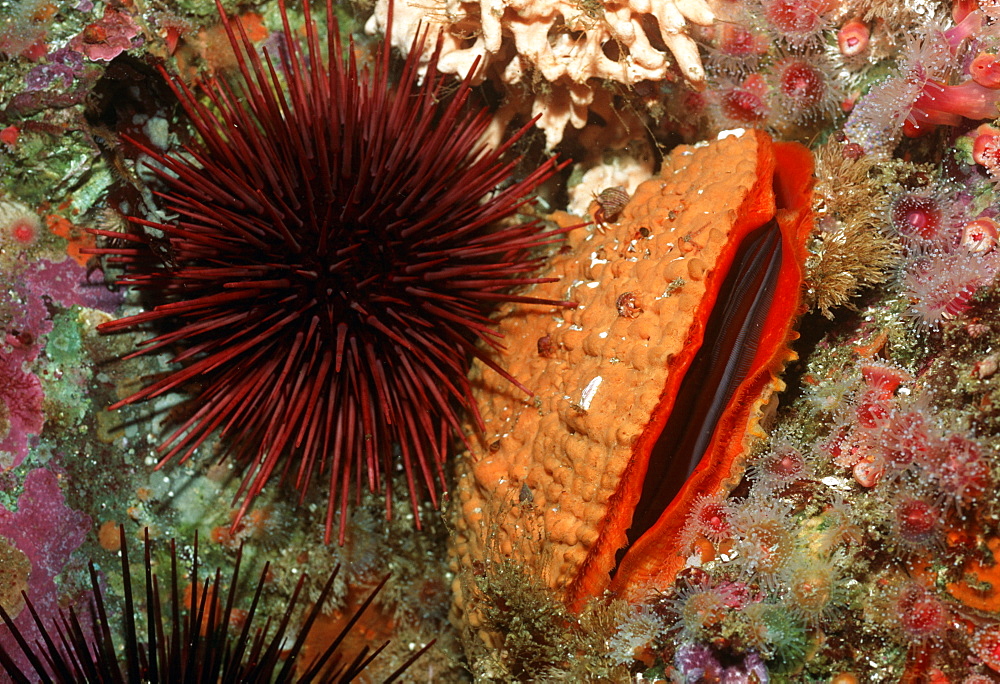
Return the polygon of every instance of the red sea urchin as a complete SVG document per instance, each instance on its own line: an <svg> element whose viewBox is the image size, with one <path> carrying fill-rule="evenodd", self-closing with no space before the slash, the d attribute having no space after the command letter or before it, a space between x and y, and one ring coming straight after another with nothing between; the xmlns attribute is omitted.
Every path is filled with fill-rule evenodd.
<svg viewBox="0 0 1000 684"><path fill-rule="evenodd" d="M487 111L469 111L470 77L453 88L436 73L436 51L423 77L417 74L426 32L415 39L397 82L391 79L388 40L376 52L371 70L358 66L353 43L345 52L330 0L326 1L327 48L305 4L305 44L293 33L281 1L283 47L277 57L265 50L261 59L242 28L226 28L240 72L230 81L211 76L192 89L175 77L167 77L200 140L179 153L161 153L130 140L154 161L163 209L177 217L169 221L131 216L129 232L92 231L113 241L97 252L125 270L118 283L150 294L158 304L151 310L100 326L101 333L156 330L131 357L172 350L174 370L110 407L114 409L199 385L187 399L181 425L160 444L161 464L178 456L185 460L218 428L228 454L247 467L240 491L242 514L274 472L293 479L303 498L311 477L323 472L329 479L327 539L338 507L342 543L350 492L363 486L388 492L397 447L416 514L423 489L437 506L446 442L459 431L459 410L476 411L465 374L470 356L477 357L527 392L492 360L490 349L500 346L488 310L499 301L537 301L508 293L511 287L546 281L530 277L539 263L530 251L555 239L535 221L492 229L530 200L526 196L560 167L553 158L517 182L511 180L517 160L503 160L527 126L499 149L487 150L478 142L490 120Z"/></svg>

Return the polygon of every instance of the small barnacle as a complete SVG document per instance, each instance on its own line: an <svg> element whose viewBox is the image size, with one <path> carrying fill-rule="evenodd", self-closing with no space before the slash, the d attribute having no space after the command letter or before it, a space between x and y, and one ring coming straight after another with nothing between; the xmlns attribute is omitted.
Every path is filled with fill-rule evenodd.
<svg viewBox="0 0 1000 684"><path fill-rule="evenodd" d="M607 229L607 223L615 223L631 197L624 186L619 185L607 188L593 196L598 205L594 215L595 222L601 232Z"/></svg>
<svg viewBox="0 0 1000 684"><path fill-rule="evenodd" d="M617 298L616 303L617 310L620 317L634 319L644 312L637 294L633 292L625 292Z"/></svg>
<svg viewBox="0 0 1000 684"><path fill-rule="evenodd" d="M537 352L539 356L546 358L552 357L555 351L555 344L550 335L545 335L537 339Z"/></svg>

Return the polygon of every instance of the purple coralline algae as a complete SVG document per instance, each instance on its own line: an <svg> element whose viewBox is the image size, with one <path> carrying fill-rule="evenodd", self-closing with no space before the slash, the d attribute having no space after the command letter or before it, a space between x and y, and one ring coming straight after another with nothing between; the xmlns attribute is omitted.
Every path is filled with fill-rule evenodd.
<svg viewBox="0 0 1000 684"><path fill-rule="evenodd" d="M43 292L56 303L64 307L81 306L111 312L120 304L122 297L109 291L104 284L101 272L97 271L89 275L87 270L70 258L57 262L41 261L28 268L24 276L31 292Z"/></svg>
<svg viewBox="0 0 1000 684"><path fill-rule="evenodd" d="M53 86L63 89L68 89L73 85L74 79L82 74L84 65L84 58L81 53L67 48L62 48L47 55L46 62L32 68L25 77L26 91L32 92L43 90Z"/></svg>
<svg viewBox="0 0 1000 684"><path fill-rule="evenodd" d="M767 668L758 654L750 652L736 664L724 665L709 646L698 643L681 645L676 651L675 662L677 669L687 682L719 682L723 684L765 684L770 681Z"/></svg>

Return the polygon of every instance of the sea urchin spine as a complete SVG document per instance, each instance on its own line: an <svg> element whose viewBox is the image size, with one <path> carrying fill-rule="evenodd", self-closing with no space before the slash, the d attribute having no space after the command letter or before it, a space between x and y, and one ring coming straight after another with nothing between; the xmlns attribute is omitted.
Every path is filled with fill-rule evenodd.
<svg viewBox="0 0 1000 684"><path fill-rule="evenodd" d="M326 0L326 48L305 2L305 42L294 34L281 1L283 50L258 55L243 29L225 25L240 71L232 80L209 77L194 89L165 74L200 140L180 153L162 153L130 140L155 162L163 209L177 219L130 217L130 232L92 231L118 242L94 251L125 270L118 283L151 294L159 303L152 310L100 326L101 333L156 330L131 357L175 350L173 371L111 407L116 408L200 385L187 400L181 425L160 444L161 462L188 457L218 428L227 452L245 465L241 515L273 474L292 477L303 498L311 478L323 472L329 479L327 540L338 508L342 543L350 494L362 486L386 492L388 513L394 449L398 447L416 516L423 489L437 506L447 441L460 433L459 411L466 408L478 419L465 371L473 355L526 391L490 358L500 344L488 311L497 302L523 301L554 304L510 294L510 288L545 281L530 276L539 264L532 250L556 239L535 221L492 228L528 202L531 191L561 167L553 158L520 180L512 180L517 160L503 161L527 126L497 150L478 143L490 120L489 112L469 110L470 78L462 80L453 93L435 68L440 42L423 77L418 72L426 31L415 39L397 82L391 78L389 42L376 51L371 70L359 66L353 43L344 48L330 0Z"/></svg>

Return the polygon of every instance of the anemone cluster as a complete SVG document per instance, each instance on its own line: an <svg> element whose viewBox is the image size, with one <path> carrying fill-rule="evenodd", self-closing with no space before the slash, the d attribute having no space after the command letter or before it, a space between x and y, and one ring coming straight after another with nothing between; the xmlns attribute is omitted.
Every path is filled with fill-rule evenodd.
<svg viewBox="0 0 1000 684"><path fill-rule="evenodd" d="M961 672L966 657L983 662L988 672L990 657L978 642L992 628L993 601L980 593L997 544L989 541L997 512L983 500L996 484L992 442L975 433L957 415L934 404L935 391L900 367L868 358L854 360L820 352L807 370L814 385L794 402L769 448L757 456L747 478L745 497L705 499L692 513L682 541L691 556L687 575L653 606L674 621L671 636L676 668L692 673L691 648L727 644L730 651L763 658L773 674L819 673L841 658L851 634L879 668L879 680L893 681L894 665L916 672L937 668ZM825 641L818 656L807 657L820 634ZM724 660L725 648L715 651Z"/></svg>

